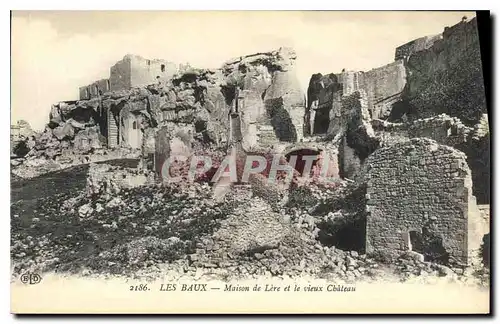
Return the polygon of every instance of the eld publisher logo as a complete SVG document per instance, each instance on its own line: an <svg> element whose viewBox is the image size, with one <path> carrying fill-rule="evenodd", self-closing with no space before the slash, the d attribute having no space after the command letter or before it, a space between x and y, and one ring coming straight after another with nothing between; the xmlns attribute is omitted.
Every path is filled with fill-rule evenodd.
<svg viewBox="0 0 500 324"><path fill-rule="evenodd" d="M26 273L22 275L21 275L20 279L22 283L27 284L31 284L31 285L40 283L42 279L40 275L35 273Z"/></svg>

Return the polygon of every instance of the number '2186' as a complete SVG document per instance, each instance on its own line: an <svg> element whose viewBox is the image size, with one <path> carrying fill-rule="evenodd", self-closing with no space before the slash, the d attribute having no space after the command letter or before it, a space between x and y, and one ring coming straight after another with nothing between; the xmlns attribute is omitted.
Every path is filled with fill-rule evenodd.
<svg viewBox="0 0 500 324"><path fill-rule="evenodd" d="M136 285L130 286L130 291L147 291L151 290L147 287L147 284L138 284L140 285Z"/></svg>

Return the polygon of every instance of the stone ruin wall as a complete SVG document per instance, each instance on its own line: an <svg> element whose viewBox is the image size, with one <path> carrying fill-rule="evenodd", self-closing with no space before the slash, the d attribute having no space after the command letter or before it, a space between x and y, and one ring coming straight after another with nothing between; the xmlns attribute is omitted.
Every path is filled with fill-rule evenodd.
<svg viewBox="0 0 500 324"><path fill-rule="evenodd" d="M451 117L445 114L442 114L437 116L404 123L393 123L373 119L371 123L375 131L376 136L380 139L380 146L390 145L399 141L404 141L410 138L427 138L432 139L443 145L451 146L465 153L467 157L467 162L472 171L473 186L474 194L478 199L481 204L489 204L490 198L490 188L489 184L490 178L489 149L489 129L487 115L484 115L480 122L474 128L466 126L456 117Z"/></svg>
<svg viewBox="0 0 500 324"><path fill-rule="evenodd" d="M381 146L387 145L410 138L430 138L466 153L474 184L474 193L481 204L488 204L490 199L489 178L490 173L489 152L489 134L474 135L479 124L483 123L486 110L476 18L446 28L442 34L418 39L396 49L396 61L385 66L365 72L345 72L327 75L315 74L311 78L308 90L308 104L306 116L310 126L314 124L314 118L329 119L327 137L332 139L346 135L348 140L339 140L339 159L344 176L354 178L363 165L363 151L372 152L368 138L379 140ZM367 136L370 126L363 126L358 117L354 118L361 105L350 98L353 92L359 92L361 100L366 101L367 111L363 109L362 120L371 124L375 132ZM349 128L357 130L349 135ZM322 110L329 111L326 115Z"/></svg>
<svg viewBox="0 0 500 324"><path fill-rule="evenodd" d="M92 98L98 97L103 94L109 91L110 91L110 83L109 79L101 79L89 85L85 86L79 88L79 96L80 100L88 100Z"/></svg>
<svg viewBox="0 0 500 324"><path fill-rule="evenodd" d="M397 48L395 62L366 72L343 71L342 73L323 75L318 73L312 76L309 84L306 120L312 125L314 117L327 118L319 114L321 109L330 110L328 134L332 137L340 131L345 121L340 116L347 113L338 110L346 109L340 104L342 99L356 91L365 92L369 110L370 118L401 122L406 118L412 120L434 117L443 113L459 118L465 125L474 126L486 111L486 105L476 18L468 22L461 22L451 27L447 27L442 34L430 37L423 37Z"/></svg>
<svg viewBox="0 0 500 324"><path fill-rule="evenodd" d="M180 68L174 63L163 60L149 60L136 55L127 54L122 60L118 62L110 68L109 86L109 90L113 91L124 90L128 90L134 87L143 87L160 82L164 84L171 80Z"/></svg>
<svg viewBox="0 0 500 324"><path fill-rule="evenodd" d="M458 118L449 116L445 114L442 114L437 116L404 123L393 123L380 120L372 120L372 125L375 130L376 134L382 138L381 145L385 145L402 139L422 137L429 138L435 140L441 144L455 147L466 142L473 129L463 124Z"/></svg>
<svg viewBox="0 0 500 324"><path fill-rule="evenodd" d="M336 138L332 152L339 153L332 160L340 166L339 174L348 178L368 179L367 252L379 251L392 259L409 250L407 234L411 230L422 232L423 228L432 230L443 239L443 247L460 263L473 263L483 235L489 231L488 218L478 212L472 190L472 178L464 154L448 146L462 150L474 131L472 127L464 126L458 117L463 117L459 111L455 119L429 110L422 115L419 110L409 122L384 122L380 120L391 117L395 103L403 102L410 105L416 102L412 96L425 85L415 75L416 66L424 66L432 77L442 70L443 60L453 62L451 70L464 61L460 55L469 55L470 50L458 43L472 31L469 24L447 30L443 42L438 39L425 40L423 53L408 48L409 57L366 72L344 72L340 74L314 75L309 85L307 106L294 71L295 53L287 49L247 56L227 63L218 71L203 72L190 70L170 81L168 85L151 85L151 74L138 75L132 67L131 58L122 60L111 68L110 89L116 91L105 94L101 100L83 100L54 107L51 119L56 137L75 137L75 142L91 139L99 142L98 130L88 135L90 127L102 127L102 111L129 115L141 122L141 154L151 159L156 172L160 173L164 161L172 154L191 154L194 141L206 141L220 147L227 143L230 107L237 101L238 113L237 129L241 132L241 139L245 149L264 148L302 141L314 119L316 113L323 109L329 110L327 137ZM144 89L122 90L144 82L150 85ZM445 59L436 53L436 46L445 46ZM235 88L239 86L241 97L230 97ZM427 114L433 115L425 119L414 119ZM450 48L456 49L458 53L450 53ZM428 97L433 99L436 95L432 92Z"/></svg>
<svg viewBox="0 0 500 324"><path fill-rule="evenodd" d="M178 66L174 63L163 60L156 59L152 60L143 58L138 56L132 56L130 60L131 82L131 87L139 87L161 82L164 84L171 80L178 71Z"/></svg>
<svg viewBox="0 0 500 324"><path fill-rule="evenodd" d="M477 19L475 18L467 22L461 22L451 27L446 27L441 38L437 39L429 48L414 53L408 57L405 64L408 72L407 83L403 97L403 102L409 117L416 119L428 118L443 113L460 118L465 125L474 126L480 119L482 114L487 113L485 90L484 86L479 38L477 27Z"/></svg>
<svg viewBox="0 0 500 324"><path fill-rule="evenodd" d="M110 83L110 91L116 91L125 89L129 89L132 87L131 78L131 71L130 60L125 57L120 61L119 61L113 65L110 69L110 75L109 79Z"/></svg>
<svg viewBox="0 0 500 324"><path fill-rule="evenodd" d="M51 115L50 132L57 135L59 141L64 139L71 140L70 146L77 142L71 139L80 131L93 127L92 139L98 142L87 146L117 148L127 147L141 151L143 165L149 166L158 164L158 159L165 159L162 149L163 144L155 141L164 141L168 147L177 135L177 128L192 128L192 142L189 146L196 142L223 148L228 144L229 124L229 108L238 100L238 130L241 134L246 149L262 146L269 147L282 141L297 142L302 136L304 108L305 99L302 93L293 68L295 57L293 50L284 48L277 51L249 56L227 63L219 70L186 69L181 75L177 75L166 83L157 83L151 80L147 86L134 89L134 65L141 67L148 62L139 57L128 55L111 67L110 80L111 90L95 98L54 105ZM157 132L166 127L174 133L157 136ZM241 98L234 98L234 91L237 86L241 88ZM152 60L149 66L164 62ZM160 154L159 158L154 158L154 154Z"/></svg>
<svg viewBox="0 0 500 324"><path fill-rule="evenodd" d="M342 114L339 120L341 124L339 125L340 131L336 138L340 136L339 151L340 173L343 178L355 179L360 171L365 160L379 145L379 139L377 138L370 122L370 113L367 96L365 92L362 90L342 98Z"/></svg>
<svg viewBox="0 0 500 324"><path fill-rule="evenodd" d="M322 76L319 74L312 77L308 91L313 100L308 100L307 114L306 118L313 126L315 118L329 118L329 125L327 135L334 136L344 128L346 120L344 116L350 114L350 108L343 105L342 100L356 92L362 93L365 100L370 118L387 118L391 111L393 104L401 99L401 95L406 85L406 71L404 63L401 59L387 65L364 72L343 72L339 74ZM324 116L318 115L321 110L329 110L328 114Z"/></svg>
<svg viewBox="0 0 500 324"><path fill-rule="evenodd" d="M163 178L164 178L162 171L164 164L170 156L184 156L188 157L192 151L192 144L194 140L195 129L193 125L187 124L182 124L168 123L155 132L154 145L155 150L154 153L154 169L156 174Z"/></svg>
<svg viewBox="0 0 500 324"><path fill-rule="evenodd" d="M430 48L436 41L442 38L441 34L431 36L426 36L419 38L400 46L396 48L395 55L395 60L399 60L408 58L410 56L414 53L420 51Z"/></svg>
<svg viewBox="0 0 500 324"><path fill-rule="evenodd" d="M485 229L484 220L476 211L475 200L472 194L471 178L465 155L461 152L428 139L415 139L381 148L369 157L367 161L367 224L367 253L380 253L388 259L394 259L409 250L408 239L409 231L421 232L425 228L442 239L442 245L451 258L464 265L473 263Z"/></svg>

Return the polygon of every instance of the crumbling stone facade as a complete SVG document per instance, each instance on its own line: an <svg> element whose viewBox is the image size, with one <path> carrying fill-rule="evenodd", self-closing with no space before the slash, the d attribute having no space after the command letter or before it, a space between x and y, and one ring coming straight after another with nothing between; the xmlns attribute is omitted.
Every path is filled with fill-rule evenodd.
<svg viewBox="0 0 500 324"><path fill-rule="evenodd" d="M358 71L344 71L338 74L331 74L323 76L320 74L314 75L311 79L308 92L309 96L307 110L305 119L309 122L307 134L325 134L333 137L342 130L345 123L343 116L350 114L350 108L343 105L343 100L356 92L364 94L363 98L366 102L366 106L370 118L387 118L391 113L393 104L399 101L406 84L406 70L402 59L387 65L366 72Z"/></svg>
<svg viewBox="0 0 500 324"><path fill-rule="evenodd" d="M175 74L188 68L179 64L179 66L169 61L157 59L146 59L137 55L126 54L123 58L110 68L110 74L109 78L96 81L89 85L80 87L79 90L79 100L87 100L101 96L105 93L111 91L128 90L134 87L144 87L153 84L165 84L171 80Z"/></svg>
<svg viewBox="0 0 500 324"><path fill-rule="evenodd" d="M482 236L487 233L477 233L486 227L480 226L484 221L477 209L475 199L472 193L472 184L470 171L464 153L429 139L414 139L380 148L367 159L367 206L366 247L367 253L378 254L390 260L410 251L422 254L428 260L461 265L470 265L478 258L477 254Z"/></svg>
<svg viewBox="0 0 500 324"><path fill-rule="evenodd" d="M368 107L371 118L398 122L410 119L414 120L432 117L444 113L461 119L465 125L472 126L479 122L482 114L486 113L486 105L480 53L479 39L477 31L477 21L475 18L469 21L463 21L451 27L446 27L442 34L420 38L396 48L395 62L366 72L358 71L345 71L323 75L319 73L312 76L308 87L308 99L306 111L307 134L322 134L335 135L340 129L338 116L343 115L341 102L343 97L348 96L357 91L365 92Z"/></svg>
<svg viewBox="0 0 500 324"><path fill-rule="evenodd" d="M168 160L170 156L177 156L175 157L183 156L188 157L192 151L192 144L194 140L193 136L195 130L193 125L182 125L173 123L169 123L156 131L154 159L154 166L156 174L161 178L165 176L162 172L163 172L164 163Z"/></svg>
<svg viewBox="0 0 500 324"><path fill-rule="evenodd" d="M489 131L477 132L476 129L486 129L487 120L477 24L476 18L469 21L464 20L451 27L446 27L441 34L420 38L396 48L395 62L366 72L358 71L345 71L335 74L314 74L309 83L306 113L306 135L316 135L337 141L339 148L339 165L341 177L355 179L362 169L365 158L378 147L413 138L431 138L442 144L451 146L465 153L471 169L475 195L482 205L490 202Z"/></svg>
<svg viewBox="0 0 500 324"><path fill-rule="evenodd" d="M79 96L80 100L89 100L89 99L98 97L111 90L110 85L110 80L108 79L101 79L89 85L85 86L79 88Z"/></svg>
<svg viewBox="0 0 500 324"><path fill-rule="evenodd" d="M480 122L473 127L465 126L460 119L456 117L451 117L445 114L438 115L438 116L401 123L395 123L379 120L372 120L371 124L375 132L376 137L380 139L380 146L389 145L398 141L402 141L412 138L427 138L435 140L441 144L453 147L465 153L467 157L467 163L471 169L473 182L473 191L480 204L488 204L490 201L490 158L489 131L488 116L484 114Z"/></svg>
<svg viewBox="0 0 500 324"><path fill-rule="evenodd" d="M114 91L119 90L127 90L133 87L139 87L157 83L165 83L172 79L173 75L178 72L178 66L171 62L157 59L146 59L137 55L128 54L120 61L110 68L110 79L109 77L110 90Z"/></svg>

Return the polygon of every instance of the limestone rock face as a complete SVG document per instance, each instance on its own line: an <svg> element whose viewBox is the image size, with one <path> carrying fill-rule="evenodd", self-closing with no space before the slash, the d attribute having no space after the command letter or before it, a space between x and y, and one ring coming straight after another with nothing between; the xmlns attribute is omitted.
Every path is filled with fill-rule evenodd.
<svg viewBox="0 0 500 324"><path fill-rule="evenodd" d="M427 118L443 113L460 118L465 124L472 126L479 122L482 115L487 112L485 91L482 70L478 31L476 17L468 22L461 22L451 27L447 27L439 38L427 49L413 53L407 60L406 66L408 71L407 80L408 84L405 94L405 99L411 107L412 114L417 118Z"/></svg>
<svg viewBox="0 0 500 324"><path fill-rule="evenodd" d="M275 51L244 56L226 63L222 69L226 77L223 86L228 103L238 99L238 112L239 116L237 128L241 131L242 145L247 151L257 147L267 146L281 141L288 142L297 142L303 137L305 97L300 87L295 71L296 52L290 48L281 48ZM239 88L239 98L235 98L235 88Z"/></svg>
<svg viewBox="0 0 500 324"><path fill-rule="evenodd" d="M157 174L164 178L169 176L164 174L169 170L167 162L170 157L189 157L192 152L192 143L194 140L193 135L194 131L193 127L185 126L180 126L173 124L168 124L156 132L155 145L155 170Z"/></svg>
<svg viewBox="0 0 500 324"><path fill-rule="evenodd" d="M53 130L53 133L56 138L60 140L67 139L72 139L74 136L74 129L71 124L72 123L64 123L64 124L57 127Z"/></svg>

